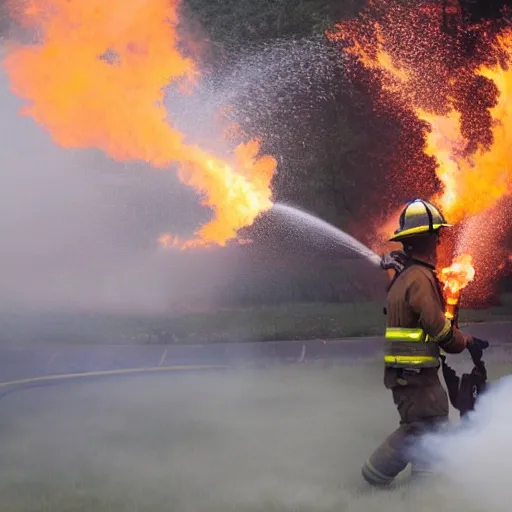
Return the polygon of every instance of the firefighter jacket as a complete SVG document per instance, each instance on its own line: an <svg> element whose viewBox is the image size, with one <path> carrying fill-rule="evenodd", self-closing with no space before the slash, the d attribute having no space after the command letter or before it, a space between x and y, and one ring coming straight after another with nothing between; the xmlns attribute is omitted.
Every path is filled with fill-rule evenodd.
<svg viewBox="0 0 512 512"><path fill-rule="evenodd" d="M415 260L410 260L405 269L396 276L389 289L386 303L387 323L384 361L387 368L438 368L440 364L440 348L449 353L459 353L463 351L466 345L465 337L444 315L444 301L440 286L435 274L434 266Z"/></svg>

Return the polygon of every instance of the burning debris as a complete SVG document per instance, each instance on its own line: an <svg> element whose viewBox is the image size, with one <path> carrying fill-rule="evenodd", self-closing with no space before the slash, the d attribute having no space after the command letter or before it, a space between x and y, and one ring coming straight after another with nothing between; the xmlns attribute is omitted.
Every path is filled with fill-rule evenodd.
<svg viewBox="0 0 512 512"><path fill-rule="evenodd" d="M30 116L48 130L56 143L66 148L98 148L114 159L121 161L143 160L160 169L177 168L180 180L197 191L202 196L202 204L213 209L214 218L197 231L193 240L183 241L169 235L162 235L161 242L184 247L223 244L237 236L237 231L252 224L258 215L272 206L270 185L276 166L276 160L270 156L259 156L260 142L255 140L240 144L228 162L185 140L185 136L170 124L164 103L165 89L169 84L192 85L199 74L193 61L183 56L178 49L178 0L153 0L142 2L135 0L14 0L9 3L12 15L28 30L37 35L38 41L29 45L14 45L3 62L14 92L27 101L22 114Z"/></svg>

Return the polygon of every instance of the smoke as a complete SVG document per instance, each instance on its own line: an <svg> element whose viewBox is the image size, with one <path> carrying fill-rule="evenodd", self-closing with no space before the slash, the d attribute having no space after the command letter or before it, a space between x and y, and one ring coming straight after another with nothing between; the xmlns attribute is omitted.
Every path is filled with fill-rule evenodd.
<svg viewBox="0 0 512 512"><path fill-rule="evenodd" d="M187 291L190 285L183 276L194 274L200 277L205 290L217 281L216 273L204 274L189 255L161 250L157 243L158 235L168 229L187 235L208 217L208 212L199 205L196 193L179 183L174 173L156 171L143 164L125 164L113 162L99 152L86 150L67 150L57 147L46 132L30 119L18 115L21 104L9 91L5 75L0 72L0 136L4 142L0 151L0 163L3 195L0 204L0 235L2 239L2 285L0 289L0 302L3 309L24 308L43 310L65 309L90 309L139 310L143 312L157 312L169 309L169 301Z"/></svg>
<svg viewBox="0 0 512 512"><path fill-rule="evenodd" d="M428 479L419 485L408 485L406 473L392 489L380 491L363 484L360 469L365 459L398 425L398 416L389 391L382 386L382 365L374 364L356 363L326 368L324 364L295 365L286 367L193 374L170 374L118 380L77 382L61 386L35 388L7 395L1 400L5 416L1 452L3 463L0 468L0 505L2 510L40 510L44 504L48 510L173 510L179 512L239 510L245 512L267 511L356 512L508 511L510 499L507 465L510 453L510 378L502 380L479 406L468 428L429 445L445 450L441 478Z"/></svg>
<svg viewBox="0 0 512 512"><path fill-rule="evenodd" d="M167 314L178 309L216 305L221 291L238 286L235 268L242 255L226 249L181 251L161 248L156 241L167 230L185 239L210 218L211 212L199 204L199 198L193 190L180 183L174 172L156 170L148 164L116 162L98 150L61 148L53 142L51 134L28 117L18 115L23 102L12 94L6 75L0 71L0 135L5 142L0 151L0 161L4 194L0 203L0 234L2 238L2 285L0 289L0 305L3 311L62 312L106 312L120 314ZM279 43L273 52L268 48L260 54L251 54L253 59L242 58L236 70L215 86L206 79L199 82L192 95L170 94L167 103L180 129L202 142L208 140L212 150L228 152L229 141L216 128L221 105L232 101L239 109L254 75L260 76L266 66L274 70L284 52L283 43ZM302 45L285 46L290 52L288 65L282 64L276 74L287 79L254 93L254 103L273 111L280 110L268 100L287 88L294 76L303 78L311 72L292 64L303 58L312 62L318 59L312 43L306 42ZM262 285L257 265L249 282ZM316 81L327 68L326 55L323 67L317 64ZM277 258L275 250L269 257Z"/></svg>
<svg viewBox="0 0 512 512"><path fill-rule="evenodd" d="M39 510L43 505L52 510L122 510L196 512L238 511L385 512L473 510L463 494L428 483L415 493L410 489L376 492L361 483L360 468L365 459L397 425L396 411L388 391L381 384L382 365L356 365L328 368L311 365L188 375L172 374L124 380L85 382L50 388L36 388L4 397L2 403L5 415L0 473L0 506L2 510Z"/></svg>
<svg viewBox="0 0 512 512"><path fill-rule="evenodd" d="M437 469L442 480L450 486L454 492L466 496L468 500L484 510L492 510L498 512L509 510L512 497L508 464L512 457L512 440L510 434L512 430L512 414L508 405L512 398L512 376L507 376L492 382L486 394L481 396L473 412L468 416L467 421L458 425L449 433L428 436L423 440L423 445L439 465Z"/></svg>

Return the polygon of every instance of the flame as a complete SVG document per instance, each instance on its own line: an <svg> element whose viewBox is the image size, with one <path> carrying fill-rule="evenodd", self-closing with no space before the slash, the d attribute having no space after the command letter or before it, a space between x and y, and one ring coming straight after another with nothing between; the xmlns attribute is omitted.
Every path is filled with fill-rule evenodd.
<svg viewBox="0 0 512 512"><path fill-rule="evenodd" d="M455 257L451 265L442 269L438 274L439 279L443 286L443 291L445 299L445 317L450 320L455 320L460 298L461 291L475 278L475 268L473 267L471 254L462 254Z"/></svg>
<svg viewBox="0 0 512 512"><path fill-rule="evenodd" d="M426 145L424 150L427 155L436 159L438 164L437 175L443 186L443 192L433 199L435 202L439 203L444 213L450 220L450 222L457 222L459 219L454 218L453 214L457 209L460 199L457 193L458 183L457 179L460 168L456 156L464 150L464 142L460 133L460 112L452 111L446 116L433 115L419 108L417 112L418 118L426 122L430 125L431 129L426 138Z"/></svg>
<svg viewBox="0 0 512 512"><path fill-rule="evenodd" d="M495 84L499 93L497 106L489 109L492 120L493 143L490 148L479 147L475 154L468 154L465 150L467 142L461 131L461 113L452 106L448 112L442 115L430 112L421 106L422 100L417 84L420 71L403 63L394 54L392 45L387 40L379 23L374 23L375 42L364 44L350 38L350 34L344 31L344 25L338 25L333 33L328 34L331 39L351 41L346 53L355 55L366 68L383 72L381 79L383 89L395 94L395 101L414 110L417 118L427 124L429 130L426 139L425 153L437 161L437 175L443 186L441 192L431 199L439 205L450 222L454 223L493 207L502 197L510 192L509 183L512 178L512 169L508 164L508 156L512 141L512 121L510 105L512 98L512 66L507 68L512 62L512 29L503 30L495 42L494 52L505 57L505 62L491 67L482 65L474 71L475 75L487 78ZM447 98L453 103L453 98Z"/></svg>
<svg viewBox="0 0 512 512"><path fill-rule="evenodd" d="M495 252L489 245L501 237L507 224L506 216L499 212L503 199L511 196L512 169L509 156L512 143L512 27L499 28L493 31L477 26L484 49L476 58L464 56L457 42L442 33L438 11L418 14L418 9L383 0L378 13L367 11L359 20L340 23L328 35L329 39L343 43L345 54L353 56L363 67L371 71L371 78L378 80L377 101L393 108L397 115L412 111L425 128L425 153L435 161L437 177L441 185L440 190L428 199L439 206L450 224L462 223L464 228L460 231L455 252L466 254L456 258L451 266L441 270L441 277L451 276L446 285L449 293L458 288L458 293L474 279L473 261L477 261L478 269L486 278L479 283L479 287L489 287L489 281L498 278L490 257ZM396 224L396 214L391 222L383 222L389 235ZM478 243L484 237L486 244ZM414 173L414 161L411 166ZM454 277L460 271L459 278Z"/></svg>
<svg viewBox="0 0 512 512"><path fill-rule="evenodd" d="M448 296L458 296L463 289L475 278L475 270L472 264L472 257L468 254L462 254L455 257L451 265L442 269L438 274L440 282L443 284L443 289Z"/></svg>
<svg viewBox="0 0 512 512"><path fill-rule="evenodd" d="M120 161L143 160L158 168L176 167L181 181L201 194L201 203L213 210L213 219L197 230L193 239L184 241L170 235L159 240L164 245L176 245L183 248L215 244L222 245L237 236L238 230L252 224L258 215L272 206L270 185L276 166L276 160L269 156L259 156L260 140L252 140L237 147L230 162L186 142L184 135L170 124L164 103L165 89L171 82L183 88L193 85L199 74L192 60L181 55L178 49L178 0L10 0L12 15L18 17L26 28L39 34L41 40L31 45L14 47L3 61L13 91L28 102L22 113L31 117L49 131L55 143L67 148L99 148L112 158Z"/></svg>
<svg viewBox="0 0 512 512"><path fill-rule="evenodd" d="M493 142L490 148L479 148L474 155L464 155L462 151L466 143L460 132L460 123L453 122L444 140L432 144L432 139L439 136L442 124L447 118L438 118L431 121L432 131L430 135L426 152L437 158L439 165L437 173L444 186L444 190L437 199L451 221L455 223L468 217L490 209L503 197L510 193L510 182L512 174L509 163L510 148L512 143L512 120L510 108L510 102L512 98L512 68L505 69L499 65L492 67L482 66L475 73L492 81L499 91L498 104L489 110L493 122L492 127ZM509 64L512 59L512 31L506 31L499 39L499 46L505 50ZM460 119L460 114L452 110L450 116Z"/></svg>

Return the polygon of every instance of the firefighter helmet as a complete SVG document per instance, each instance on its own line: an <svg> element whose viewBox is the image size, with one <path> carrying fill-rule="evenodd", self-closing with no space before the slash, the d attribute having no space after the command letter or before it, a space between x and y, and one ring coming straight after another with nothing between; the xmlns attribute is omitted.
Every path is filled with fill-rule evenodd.
<svg viewBox="0 0 512 512"><path fill-rule="evenodd" d="M415 199L407 204L401 214L399 220L399 228L395 231L393 235L389 240L392 241L400 241L403 239L422 234L433 233L443 227L450 227L440 210L435 206L427 201L420 199Z"/></svg>

